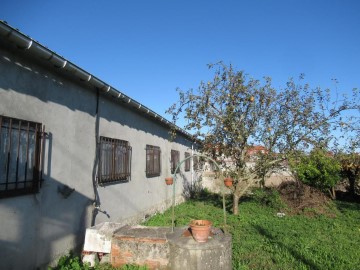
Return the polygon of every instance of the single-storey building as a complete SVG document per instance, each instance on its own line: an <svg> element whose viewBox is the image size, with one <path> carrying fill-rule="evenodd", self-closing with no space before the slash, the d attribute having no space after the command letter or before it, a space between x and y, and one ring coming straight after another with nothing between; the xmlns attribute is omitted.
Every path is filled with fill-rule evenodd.
<svg viewBox="0 0 360 270"><path fill-rule="evenodd" d="M31 269L42 268L65 253L82 245L86 228L107 221L126 224L138 222L154 212L163 210L171 206L172 188L165 185L164 178L172 173L179 161L192 154L194 150L194 138L144 105L138 102L12 27L5 22L0 21L0 233L1 269ZM176 199L181 200L184 189L194 181L193 167L188 160L180 169L176 191ZM171 141L170 129L176 129L177 137Z"/></svg>

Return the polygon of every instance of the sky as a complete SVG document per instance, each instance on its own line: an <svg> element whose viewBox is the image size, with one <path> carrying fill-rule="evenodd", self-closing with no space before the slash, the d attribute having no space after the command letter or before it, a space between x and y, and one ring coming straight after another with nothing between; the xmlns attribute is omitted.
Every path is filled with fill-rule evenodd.
<svg viewBox="0 0 360 270"><path fill-rule="evenodd" d="M260 79L264 76L272 76L274 87L282 88L290 77L298 78L301 73L305 73L305 80L312 87L337 88L339 92L350 92L352 88L360 88L360 1L356 0L205 0L120 0L116 1L70 0L55 1L47 0L1 0L0 19L36 40L120 91L165 117L171 119L164 111L178 99L177 88L184 90L192 88L196 89L201 81L209 81L214 73L207 68L207 64L221 61L243 71L251 77ZM339 81L336 86L333 79Z"/></svg>

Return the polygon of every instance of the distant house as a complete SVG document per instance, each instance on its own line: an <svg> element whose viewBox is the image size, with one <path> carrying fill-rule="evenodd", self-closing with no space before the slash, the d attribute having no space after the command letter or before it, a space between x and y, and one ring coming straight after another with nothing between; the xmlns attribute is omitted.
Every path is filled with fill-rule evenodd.
<svg viewBox="0 0 360 270"><path fill-rule="evenodd" d="M192 154L194 147L194 138L147 107L126 95L5 23L0 21L0 229L1 269L31 269L44 268L50 262L72 249L81 247L84 237L85 228L102 222L109 221L125 224L138 222L151 213L164 210L171 205L172 188L165 185L164 178L172 173L178 161ZM178 201L182 199L183 186L193 181L193 168L187 163L178 175L176 197ZM178 135L174 141L169 140L169 131L172 127L176 129Z"/></svg>
<svg viewBox="0 0 360 270"><path fill-rule="evenodd" d="M259 154L267 154L268 152L268 150L263 146L256 145L254 146L250 146L247 148L246 155L249 159L251 161L256 160L258 158Z"/></svg>

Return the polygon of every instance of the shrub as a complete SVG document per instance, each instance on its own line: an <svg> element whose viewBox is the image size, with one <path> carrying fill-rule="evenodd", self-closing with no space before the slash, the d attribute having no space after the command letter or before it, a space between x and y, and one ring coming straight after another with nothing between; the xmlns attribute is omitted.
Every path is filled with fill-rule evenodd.
<svg viewBox="0 0 360 270"><path fill-rule="evenodd" d="M334 191L334 187L338 182L341 178L340 174L341 168L340 163L331 155L327 152L322 149L315 149L308 155L304 154L300 154L296 159L290 160L290 165L297 179L308 185L312 186L324 192L329 191L332 198L336 197L335 196Z"/></svg>
<svg viewBox="0 0 360 270"><path fill-rule="evenodd" d="M286 206L281 199L279 192L275 189L271 188L256 188L252 189L252 199L260 204L268 206L277 210L278 211L282 210L287 207Z"/></svg>

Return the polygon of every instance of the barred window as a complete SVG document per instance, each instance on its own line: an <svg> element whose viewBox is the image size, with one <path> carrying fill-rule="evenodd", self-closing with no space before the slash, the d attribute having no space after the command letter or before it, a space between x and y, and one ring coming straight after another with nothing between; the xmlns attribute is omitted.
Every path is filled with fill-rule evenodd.
<svg viewBox="0 0 360 270"><path fill-rule="evenodd" d="M42 180L42 153L44 146L45 128L42 124L3 116L0 115L0 198L36 193L39 192Z"/></svg>
<svg viewBox="0 0 360 270"><path fill-rule="evenodd" d="M125 182L130 180L131 172L131 148L128 142L123 140L116 139L104 137L101 136L100 138L99 153L100 151L99 159L98 174L97 179L99 184L102 184L118 182Z"/></svg>
<svg viewBox="0 0 360 270"><path fill-rule="evenodd" d="M160 176L161 170L161 152L160 147L156 146L148 145L146 147L146 175L147 177L151 177Z"/></svg>
<svg viewBox="0 0 360 270"><path fill-rule="evenodd" d="M175 150L171 150L171 171L172 175L174 173L177 166L180 160L180 155L179 151Z"/></svg>
<svg viewBox="0 0 360 270"><path fill-rule="evenodd" d="M185 158L186 160L185 161L185 171L190 171L190 168L191 158L188 157L190 157L190 153L186 152L185 153ZM187 160L186 158L190 158L188 159Z"/></svg>

